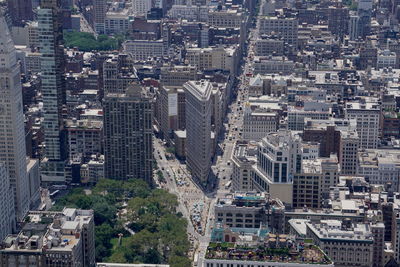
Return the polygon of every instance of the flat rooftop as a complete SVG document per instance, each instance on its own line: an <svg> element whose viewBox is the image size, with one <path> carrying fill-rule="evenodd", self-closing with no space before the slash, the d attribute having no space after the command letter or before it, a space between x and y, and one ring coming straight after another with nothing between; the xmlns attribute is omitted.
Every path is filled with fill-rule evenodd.
<svg viewBox="0 0 400 267"><path fill-rule="evenodd" d="M208 246L205 258L207 259L226 260L232 261L233 260L237 260L249 262L272 262L289 263L310 264L331 265L332 261L321 251L319 247L312 245L308 245L305 247L299 244L298 247L279 247L269 247L267 242L264 246L260 246L252 248L245 246L240 246L233 243L212 243ZM285 242L283 239L281 242Z"/></svg>

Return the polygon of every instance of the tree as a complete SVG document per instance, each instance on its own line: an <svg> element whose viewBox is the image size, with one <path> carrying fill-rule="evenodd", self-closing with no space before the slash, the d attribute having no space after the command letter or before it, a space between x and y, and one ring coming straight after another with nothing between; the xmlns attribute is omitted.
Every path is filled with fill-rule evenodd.
<svg viewBox="0 0 400 267"><path fill-rule="evenodd" d="M96 240L95 240L97 245L103 245L105 248L110 249L112 246L110 241L114 236L116 234L114 230L109 224L105 223L95 227L95 236Z"/></svg>
<svg viewBox="0 0 400 267"><path fill-rule="evenodd" d="M96 225L99 225L105 223L112 223L114 220L116 216L117 210L115 206L109 204L105 201L100 201L98 202L94 202L92 209L94 210L94 220Z"/></svg>
<svg viewBox="0 0 400 267"><path fill-rule="evenodd" d="M128 263L124 255L124 252L122 251L117 251L111 255L106 261L108 262L117 263Z"/></svg>
<svg viewBox="0 0 400 267"><path fill-rule="evenodd" d="M170 267L184 267L191 266L192 263L191 262L187 257L174 256L170 258L168 263L170 264Z"/></svg>
<svg viewBox="0 0 400 267"><path fill-rule="evenodd" d="M89 52L94 50L101 51L113 50L118 49L121 43L121 35L116 38L109 37L106 35L99 35L96 40L94 35L89 33L83 32L64 32L64 38L66 47L72 48L75 47L82 51Z"/></svg>
<svg viewBox="0 0 400 267"><path fill-rule="evenodd" d="M144 263L153 264L160 264L161 262L161 256L157 249L153 248L151 248L145 253L144 258Z"/></svg>

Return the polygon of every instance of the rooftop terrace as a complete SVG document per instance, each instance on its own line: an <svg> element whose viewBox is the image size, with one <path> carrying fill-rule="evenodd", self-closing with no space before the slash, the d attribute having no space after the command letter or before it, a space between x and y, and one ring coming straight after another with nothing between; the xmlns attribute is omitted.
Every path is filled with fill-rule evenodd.
<svg viewBox="0 0 400 267"><path fill-rule="evenodd" d="M291 263L330 265L332 262L317 246L311 245L295 245L284 247L270 247L267 243L256 247L247 247L242 245L240 246L233 243L228 243L210 243L206 253L206 259L229 260L254 261L270 262Z"/></svg>

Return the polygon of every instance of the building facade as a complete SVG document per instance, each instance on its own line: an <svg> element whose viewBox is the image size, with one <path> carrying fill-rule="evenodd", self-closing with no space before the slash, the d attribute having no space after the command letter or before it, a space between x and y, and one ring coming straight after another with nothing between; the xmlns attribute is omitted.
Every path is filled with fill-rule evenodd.
<svg viewBox="0 0 400 267"><path fill-rule="evenodd" d="M45 140L45 158L42 162L41 166L42 170L42 181L51 183L56 182L61 183L65 183L65 162L67 154L65 132L63 128L62 108L65 103L65 95L64 54L62 43L63 42L62 19L62 15L59 0L43 0L38 11L39 46L41 54L41 70L42 88L44 117L43 124Z"/></svg>
<svg viewBox="0 0 400 267"><path fill-rule="evenodd" d="M207 183L211 165L211 150L212 146L211 135L211 115L212 111L211 100L212 86L210 82L203 80L198 81L190 81L184 84L184 87L186 99L186 134L187 138L186 147L186 152L187 166L193 177L203 184Z"/></svg>
<svg viewBox="0 0 400 267"><path fill-rule="evenodd" d="M266 16L260 18L260 34L269 34L267 35L276 34L282 37L283 41L289 45L292 45L296 50L298 39L298 20L294 18L276 17Z"/></svg>
<svg viewBox="0 0 400 267"><path fill-rule="evenodd" d="M153 101L140 85L133 85L123 94L109 94L104 97L104 140L105 144L104 148L105 156L105 177L111 179L118 179L122 180L131 179L143 179L152 185L153 161L153 129L152 125L153 119Z"/></svg>
<svg viewBox="0 0 400 267"><path fill-rule="evenodd" d="M220 223L229 226L227 227L242 228L254 228L258 229L261 227L267 227L278 233L283 232L284 230L284 214L285 208L282 202L278 199L270 199L269 195L264 193L244 192L236 192L232 195L228 195L224 198L220 198L215 207L215 217L216 223Z"/></svg>
<svg viewBox="0 0 400 267"><path fill-rule="evenodd" d="M92 210L81 210L68 208L64 208L63 212L47 212L33 211L29 212L26 218L28 222L24 223L21 230L18 234L7 236L3 241L4 246L0 250L0 265L5 267L20 266L63 266L86 267L95 267L94 219Z"/></svg>
<svg viewBox="0 0 400 267"><path fill-rule="evenodd" d="M232 163L233 167L232 178L232 191L241 191L245 192L252 191L253 189L252 181L251 176L251 171L252 167L256 162L257 158L256 157L258 148L256 143L250 143L243 141L237 141L234 150L232 154Z"/></svg>
<svg viewBox="0 0 400 267"><path fill-rule="evenodd" d="M134 60L147 60L150 58L155 58L153 57L161 58L164 54L164 45L163 40L159 39L161 40L129 40L125 42L124 41L123 48L126 53L130 53Z"/></svg>
<svg viewBox="0 0 400 267"><path fill-rule="evenodd" d="M356 119L357 125L357 129L358 135L360 140L359 147L363 149L376 149L378 145L379 134L381 114L381 110L379 104L374 102L366 103L351 102L346 104L345 115L347 119Z"/></svg>
<svg viewBox="0 0 400 267"><path fill-rule="evenodd" d="M291 205L293 201L292 197L293 183L293 175L301 171L302 151L301 152L302 142L301 137L287 130L280 130L277 132L269 133L259 143L257 158L257 164L253 168L251 173L254 190L269 192L271 197L281 199L282 201Z"/></svg>
<svg viewBox="0 0 400 267"><path fill-rule="evenodd" d="M30 201L29 186L27 172L25 135L22 93L20 72L20 68L16 58L16 53L13 42L4 17L0 15L0 126L0 156L0 162L4 163L9 176L9 183L12 189L12 195L16 212L16 220L21 220L29 209Z"/></svg>
<svg viewBox="0 0 400 267"><path fill-rule="evenodd" d="M2 240L15 229L15 213L13 197L13 192L12 188L10 184L10 179L8 171L6 165L0 161L0 197L2 200L0 206L0 237Z"/></svg>

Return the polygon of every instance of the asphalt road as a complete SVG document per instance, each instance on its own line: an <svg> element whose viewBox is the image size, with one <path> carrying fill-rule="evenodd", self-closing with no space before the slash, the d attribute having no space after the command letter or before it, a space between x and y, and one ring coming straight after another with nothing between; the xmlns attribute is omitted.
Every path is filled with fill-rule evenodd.
<svg viewBox="0 0 400 267"><path fill-rule="evenodd" d="M194 248L194 254L197 254L199 261L197 266L201 266L208 245L210 241L211 232L214 225L214 206L219 197L221 197L230 192L230 188L226 188L226 184L230 181L233 170L231 160L232 154L236 141L241 138L241 129L243 126L243 118L244 104L248 99L248 93L247 89L249 77L246 76L247 73L252 73L251 58L247 56L254 53L254 41L258 35L258 28L252 28L248 39L249 43L245 60L237 90L237 98L231 103L227 118L227 122L224 124L226 131L224 138L219 144L223 151L222 155L218 156L212 168L217 184L214 190L203 192L199 186L193 181L186 169L186 166L175 159L167 160L165 156L165 148L162 142L158 139L154 139L154 156L157 161L159 169L162 171L167 184L161 186L177 195L179 202L178 211L182 212L183 216L189 220L187 231ZM192 202L197 199L203 199L205 206L204 230L202 234L198 233L190 220L190 210ZM178 186L173 176L178 176L183 179L188 183L188 188ZM187 193L188 189L190 193Z"/></svg>

